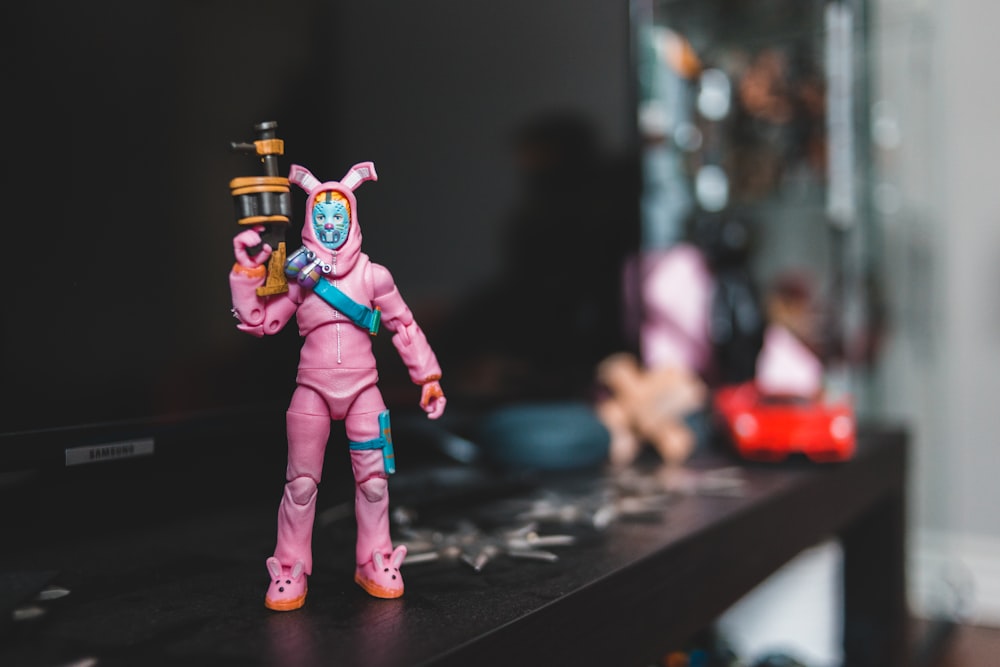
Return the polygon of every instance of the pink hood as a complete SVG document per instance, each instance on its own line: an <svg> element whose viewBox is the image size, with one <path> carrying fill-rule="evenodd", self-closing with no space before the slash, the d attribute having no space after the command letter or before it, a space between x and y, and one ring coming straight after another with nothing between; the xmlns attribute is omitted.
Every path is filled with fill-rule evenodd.
<svg viewBox="0 0 1000 667"><path fill-rule="evenodd" d="M334 267L333 277L340 277L349 273L356 263L361 254L362 235L358 221L356 199L353 191L362 183L369 180L378 180L373 162L363 162L353 165L340 181L321 182L307 169L299 165L292 164L289 175L289 181L301 187L308 195L305 207L305 218L302 234L303 244L315 253L321 259ZM346 242L338 249L333 252L324 247L316 238L313 231L312 218L313 203L318 195L330 191L338 192L345 196L349 204L350 212L350 225Z"/></svg>

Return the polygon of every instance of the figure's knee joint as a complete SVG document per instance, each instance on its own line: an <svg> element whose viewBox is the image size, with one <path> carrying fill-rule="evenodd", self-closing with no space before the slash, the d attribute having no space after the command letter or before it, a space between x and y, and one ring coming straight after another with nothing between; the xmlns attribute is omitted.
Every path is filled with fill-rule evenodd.
<svg viewBox="0 0 1000 667"><path fill-rule="evenodd" d="M317 491L317 483L311 478L307 476L300 476L288 482L286 486L289 495L293 502L299 505L304 505L311 501Z"/></svg>
<svg viewBox="0 0 1000 667"><path fill-rule="evenodd" d="M382 500L386 494L388 484L385 478L376 476L370 478L359 484L359 487L366 499L370 502L376 502Z"/></svg>

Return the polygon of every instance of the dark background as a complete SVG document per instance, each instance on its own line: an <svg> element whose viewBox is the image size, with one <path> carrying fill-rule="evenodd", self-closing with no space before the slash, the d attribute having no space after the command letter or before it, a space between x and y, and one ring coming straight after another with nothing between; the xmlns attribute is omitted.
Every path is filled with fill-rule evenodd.
<svg viewBox="0 0 1000 667"><path fill-rule="evenodd" d="M283 457L282 414L293 389L300 340L293 324L276 337L260 340L236 331L227 281L236 226L228 181L260 170L253 159L229 151L230 140L253 140L253 123L274 119L286 147L280 171L297 161L323 180L339 179L354 162L374 160L380 179L357 190L366 253L389 268L443 363L450 419L508 400L587 395L594 361L626 344L619 300L620 260L638 244L629 3L518 0L504 3L378 3L192 1L135 3L101 0L16 9L17 57L8 65L19 124L11 134L17 189L6 198L28 212L9 227L12 244L0 346L6 400L0 419L0 470L61 468L64 447L154 435L158 452L148 466L172 457L191 467L237 449L241 468ZM384 392L394 415L416 410L418 397L385 334L376 341ZM295 245L305 195L293 189L294 216L288 244Z"/></svg>

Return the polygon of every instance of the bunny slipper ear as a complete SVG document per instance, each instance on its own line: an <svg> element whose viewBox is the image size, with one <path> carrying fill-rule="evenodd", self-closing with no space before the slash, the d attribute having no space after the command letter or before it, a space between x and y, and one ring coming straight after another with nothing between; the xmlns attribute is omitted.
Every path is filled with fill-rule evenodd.
<svg viewBox="0 0 1000 667"><path fill-rule="evenodd" d="M378 569L383 569L385 566L383 557L381 553L376 549L373 553L373 561L375 565Z"/></svg>
<svg viewBox="0 0 1000 667"><path fill-rule="evenodd" d="M301 560L297 560L293 566L291 572L291 578L296 581L302 574L304 570L304 564Z"/></svg>
<svg viewBox="0 0 1000 667"><path fill-rule="evenodd" d="M266 561L266 566L272 577L276 579L281 577L282 573L282 568L280 563L277 558L271 556Z"/></svg>
<svg viewBox="0 0 1000 667"><path fill-rule="evenodd" d="M404 545L400 545L392 552L391 561L392 566L398 569L402 564L406 556L407 552L407 547Z"/></svg>

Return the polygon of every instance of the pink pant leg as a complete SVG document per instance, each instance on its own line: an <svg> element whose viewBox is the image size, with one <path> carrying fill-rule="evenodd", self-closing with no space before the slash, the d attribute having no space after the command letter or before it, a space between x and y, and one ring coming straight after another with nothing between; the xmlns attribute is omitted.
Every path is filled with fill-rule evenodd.
<svg viewBox="0 0 1000 667"><path fill-rule="evenodd" d="M362 564L371 561L373 552L377 550L387 557L393 551L390 537L388 483L384 470L381 450L351 451L352 465L356 479L356 483L355 506L357 525L356 562Z"/></svg>
<svg viewBox="0 0 1000 667"><path fill-rule="evenodd" d="M274 555L282 565L290 567L298 560L303 561L305 573L312 574L312 552L311 545L316 506L317 487L321 479L323 460L331 426L331 419L323 399L311 389L300 386L296 390L286 416L288 443L288 464L286 472L287 481L279 507L278 516L277 542Z"/></svg>
<svg viewBox="0 0 1000 667"><path fill-rule="evenodd" d="M356 562L360 565L371 561L373 551L377 550L387 557L393 552L390 535L388 482L381 449L368 450L351 450L352 467L356 486L355 503L357 527ZM351 442L362 442L378 438L381 432L377 417L385 408L380 392L374 387L370 387L361 394L345 420L347 435Z"/></svg>

